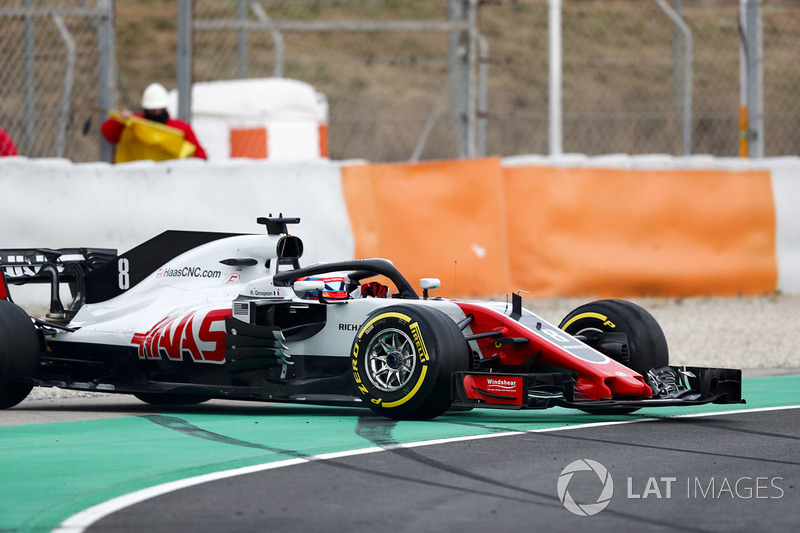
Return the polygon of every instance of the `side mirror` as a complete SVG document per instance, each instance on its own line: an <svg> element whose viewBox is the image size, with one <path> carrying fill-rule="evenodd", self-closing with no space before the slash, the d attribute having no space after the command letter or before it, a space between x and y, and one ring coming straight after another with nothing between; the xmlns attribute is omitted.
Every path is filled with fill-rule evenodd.
<svg viewBox="0 0 800 533"><path fill-rule="evenodd" d="M301 281L297 281L293 284L293 288L294 292L298 293L319 292L325 290L325 283L320 280L305 280Z"/></svg>
<svg viewBox="0 0 800 533"><path fill-rule="evenodd" d="M428 300L428 289L436 289L440 287L441 283L440 279L436 278L421 278L420 281L420 286L423 291L423 299Z"/></svg>

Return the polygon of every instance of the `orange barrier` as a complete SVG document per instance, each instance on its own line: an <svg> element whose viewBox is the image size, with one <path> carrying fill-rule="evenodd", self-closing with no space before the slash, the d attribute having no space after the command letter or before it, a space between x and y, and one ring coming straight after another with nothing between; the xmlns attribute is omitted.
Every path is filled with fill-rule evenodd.
<svg viewBox="0 0 800 533"><path fill-rule="evenodd" d="M584 168L510 167L504 169L507 216L509 242L512 280L515 286L525 288L537 296L589 296L608 297L654 295L670 296L760 294L774 291L778 281L775 248L775 215L769 171L733 172L698 170L621 170Z"/></svg>
<svg viewBox="0 0 800 533"><path fill-rule="evenodd" d="M318 126L319 146L319 156L323 158L329 158L329 128L327 123L323 123Z"/></svg>
<svg viewBox="0 0 800 533"><path fill-rule="evenodd" d="M384 257L392 260L416 288L421 277L439 277L443 288L431 293L449 297L456 295L469 297L506 294L510 289L503 201L502 173L499 157L469 161L449 161L414 164L368 164L342 167L342 176L345 196L354 236L356 257Z"/></svg>
<svg viewBox="0 0 800 533"><path fill-rule="evenodd" d="M343 183L358 257L388 257L416 284L419 277L439 277L443 280L442 296L493 296L519 290L531 291L533 297L612 297L762 294L776 291L777 279L774 206L769 171L664 170L631 170L526 166L504 168L499 158L412 164L344 166Z"/></svg>
<svg viewBox="0 0 800 533"><path fill-rule="evenodd" d="M230 154L230 158L242 158L265 159L269 157L268 139L269 135L267 128L262 126L257 127L240 127L242 128L231 127L229 132ZM318 144L319 156L322 158L329 158L329 149L328 124L319 124L317 129L319 138Z"/></svg>
<svg viewBox="0 0 800 533"><path fill-rule="evenodd" d="M265 159L268 157L267 131L265 127L255 127L251 128L231 128L229 133L230 143L230 158L238 158L242 157L246 158Z"/></svg>

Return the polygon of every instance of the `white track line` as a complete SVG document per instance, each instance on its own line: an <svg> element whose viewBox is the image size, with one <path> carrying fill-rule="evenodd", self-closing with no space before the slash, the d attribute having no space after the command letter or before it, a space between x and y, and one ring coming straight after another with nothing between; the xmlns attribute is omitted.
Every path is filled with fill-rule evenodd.
<svg viewBox="0 0 800 533"><path fill-rule="evenodd" d="M706 413L689 414L658 418L646 418L606 422L600 422L558 427L504 432L429 440L382 447L376 446L353 450L316 455L305 458L295 458L256 465L202 475L174 481L139 490L107 501L84 510L70 517L53 530L53 533L81 533L97 521L116 512L149 499L178 490L222 479L317 461L331 460L397 449L412 448L491 438L529 434L572 430L655 421L667 418L695 418L759 412L799 409L800 405L796 405Z"/></svg>

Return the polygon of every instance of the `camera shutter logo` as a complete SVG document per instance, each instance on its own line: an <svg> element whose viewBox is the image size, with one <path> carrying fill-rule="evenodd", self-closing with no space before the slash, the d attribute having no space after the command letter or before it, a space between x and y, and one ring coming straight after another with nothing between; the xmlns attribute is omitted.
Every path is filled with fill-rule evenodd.
<svg viewBox="0 0 800 533"><path fill-rule="evenodd" d="M611 476L607 469L601 464L595 461L588 459L580 459L569 464L562 471L558 479L557 488L559 499L566 509L575 514L581 516L592 516L602 511L610 502L613 496L613 481ZM581 471L593 471L598 477L603 484L603 488L595 503L580 504L574 501L568 490L568 486L575 473Z"/></svg>

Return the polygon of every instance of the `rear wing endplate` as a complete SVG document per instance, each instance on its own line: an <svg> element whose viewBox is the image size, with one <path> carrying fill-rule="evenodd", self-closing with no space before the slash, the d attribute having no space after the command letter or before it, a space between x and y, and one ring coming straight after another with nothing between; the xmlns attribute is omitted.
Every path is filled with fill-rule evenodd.
<svg viewBox="0 0 800 533"><path fill-rule="evenodd" d="M85 278L86 274L102 266L117 257L117 250L105 248L63 248L59 249L37 248L18 248L14 249L0 249L0 299L11 300L9 285L40 284L51 283L51 295L50 312L56 316L65 314L59 296L59 285L63 282L70 284L73 300L67 309L75 311L82 305L85 294Z"/></svg>

